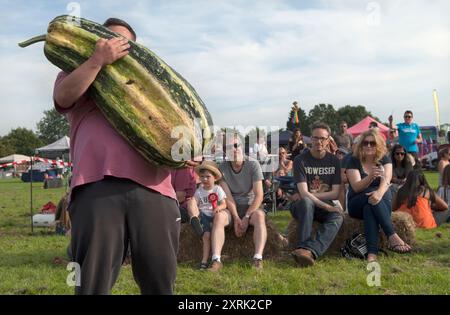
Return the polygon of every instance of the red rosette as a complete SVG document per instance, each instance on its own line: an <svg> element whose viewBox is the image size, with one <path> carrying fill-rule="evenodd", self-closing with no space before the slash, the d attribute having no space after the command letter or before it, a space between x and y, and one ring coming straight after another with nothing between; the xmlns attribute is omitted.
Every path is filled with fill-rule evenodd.
<svg viewBox="0 0 450 315"><path fill-rule="evenodd" d="M215 209L217 206L218 198L218 194L214 193L210 193L208 196L208 199L211 204L212 204L212 208Z"/></svg>

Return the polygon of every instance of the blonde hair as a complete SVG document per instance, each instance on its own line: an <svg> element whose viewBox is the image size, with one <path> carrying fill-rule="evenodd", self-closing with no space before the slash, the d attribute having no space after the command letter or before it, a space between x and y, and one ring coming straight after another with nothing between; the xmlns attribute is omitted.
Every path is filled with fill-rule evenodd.
<svg viewBox="0 0 450 315"><path fill-rule="evenodd" d="M387 151L386 144L384 140L380 135L378 131L373 129L370 129L370 130L363 132L360 136L359 142L358 142L354 151L353 156L357 157L360 161L365 161L365 157L363 153L363 144L365 139L370 136L374 137L376 143L376 147L375 162L379 161L386 155Z"/></svg>

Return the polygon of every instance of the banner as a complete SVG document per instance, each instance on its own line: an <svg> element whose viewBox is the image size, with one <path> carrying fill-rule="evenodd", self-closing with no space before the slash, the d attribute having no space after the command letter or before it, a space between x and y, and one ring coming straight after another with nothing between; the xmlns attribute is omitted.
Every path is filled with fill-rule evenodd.
<svg viewBox="0 0 450 315"><path fill-rule="evenodd" d="M72 163L54 160L41 158L39 157L33 157L33 161L43 162L49 164L53 165L57 165L67 167L71 167L72 165ZM6 167L24 164L26 164L30 162L30 160L26 159L28 160L24 160L13 162L8 163L0 164L0 168L4 168Z"/></svg>
<svg viewBox="0 0 450 315"><path fill-rule="evenodd" d="M440 130L440 119L439 106L439 102L436 90L433 90L433 96L435 108L436 115L436 119L438 131Z"/></svg>

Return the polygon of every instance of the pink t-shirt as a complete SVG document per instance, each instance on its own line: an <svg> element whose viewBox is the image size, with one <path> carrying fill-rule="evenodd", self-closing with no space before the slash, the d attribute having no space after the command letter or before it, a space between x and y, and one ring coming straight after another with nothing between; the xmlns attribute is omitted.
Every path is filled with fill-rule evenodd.
<svg viewBox="0 0 450 315"><path fill-rule="evenodd" d="M55 102L55 107L58 112L66 115L70 125L70 135L71 157L73 165L73 171L71 185L72 189L77 186L102 180L106 176L111 176L128 179L171 198L176 199L176 195L171 183L171 170L152 165L139 154L108 122L94 102L86 93L71 107L66 109L62 108ZM54 96L60 82L69 74L60 72L56 80L54 88Z"/></svg>

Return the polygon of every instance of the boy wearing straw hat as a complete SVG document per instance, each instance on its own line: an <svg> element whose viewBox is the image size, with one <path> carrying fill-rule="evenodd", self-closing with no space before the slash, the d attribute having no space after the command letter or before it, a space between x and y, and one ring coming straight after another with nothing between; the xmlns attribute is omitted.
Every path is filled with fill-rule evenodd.
<svg viewBox="0 0 450 315"><path fill-rule="evenodd" d="M224 191L220 186L215 184L218 181L223 177L215 162L211 161L203 161L201 165L197 166L195 170L199 177L201 183L190 202L190 209L192 213L200 213L200 224L203 231L202 239L203 243L203 254L200 269L205 270L208 268L208 260L211 249L211 231L215 214L225 210L230 217L230 215L226 209L226 203L225 201L226 195ZM212 257L213 261L217 257ZM191 219L195 220L197 218L194 217Z"/></svg>

